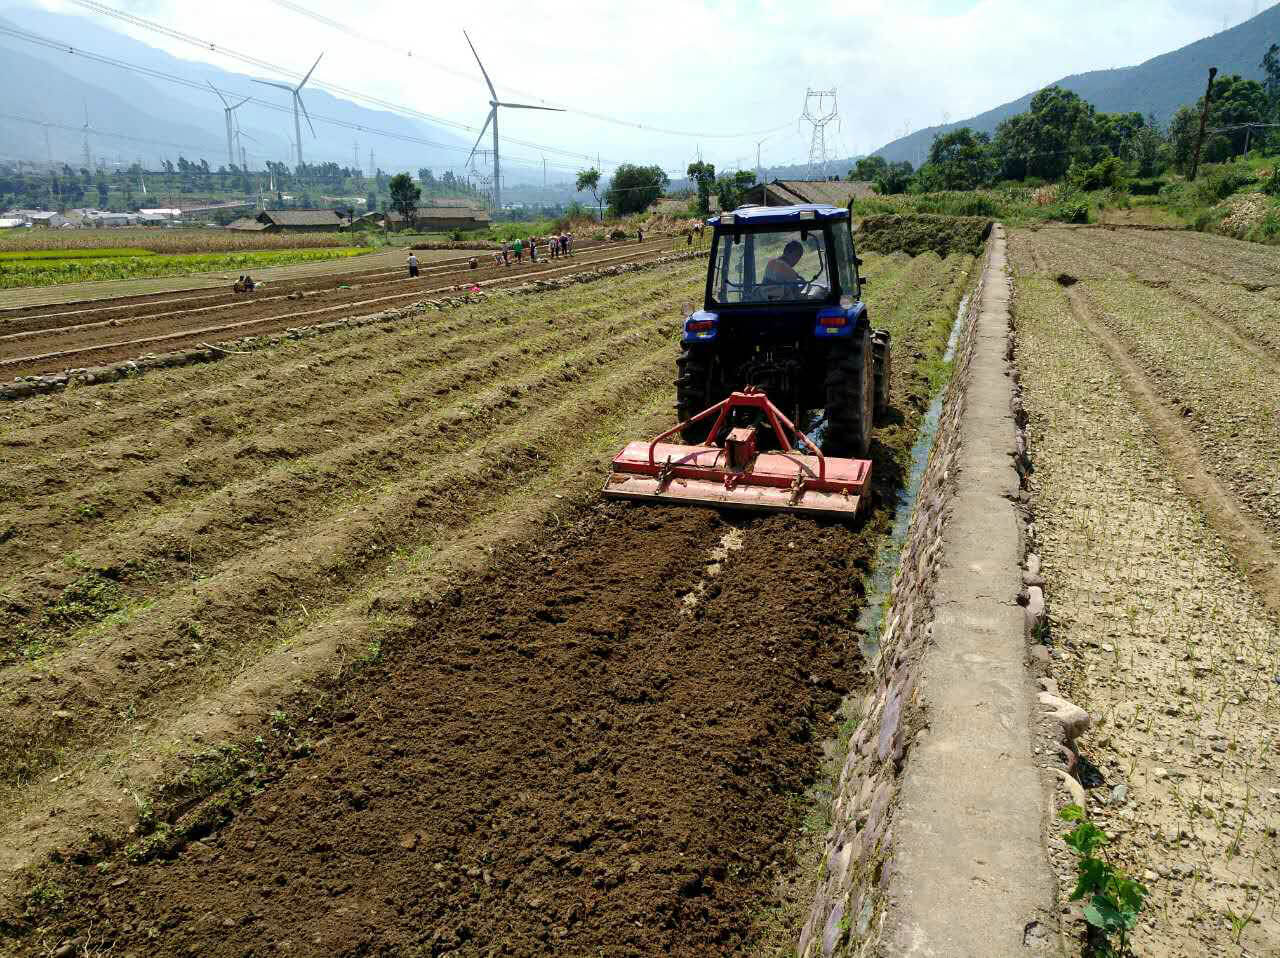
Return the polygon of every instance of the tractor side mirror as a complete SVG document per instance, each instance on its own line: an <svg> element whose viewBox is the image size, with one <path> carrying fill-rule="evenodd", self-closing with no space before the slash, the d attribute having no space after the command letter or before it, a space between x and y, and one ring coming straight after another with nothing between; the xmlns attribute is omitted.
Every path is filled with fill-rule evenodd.
<svg viewBox="0 0 1280 958"><path fill-rule="evenodd" d="M858 276L858 282L860 287L867 285L869 281L867 277L863 276Z"/></svg>

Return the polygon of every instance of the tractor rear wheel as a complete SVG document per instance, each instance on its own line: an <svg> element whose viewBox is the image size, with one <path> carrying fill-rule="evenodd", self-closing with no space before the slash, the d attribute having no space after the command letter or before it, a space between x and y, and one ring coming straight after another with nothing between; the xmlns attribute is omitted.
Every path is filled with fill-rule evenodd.
<svg viewBox="0 0 1280 958"><path fill-rule="evenodd" d="M676 409L678 420L683 422L714 404L712 394L713 354L710 349L684 346L677 361L678 376L676 380ZM682 440L691 445L705 443L713 418L709 418L682 431Z"/></svg>
<svg viewBox="0 0 1280 958"><path fill-rule="evenodd" d="M880 329L872 331L872 351L874 363L874 416L876 421L881 422L888 408L891 373L890 331Z"/></svg>
<svg viewBox="0 0 1280 958"><path fill-rule="evenodd" d="M824 452L836 456L865 456L869 448L874 408L874 380L871 331L865 326L845 341L831 344L825 383L827 431Z"/></svg>

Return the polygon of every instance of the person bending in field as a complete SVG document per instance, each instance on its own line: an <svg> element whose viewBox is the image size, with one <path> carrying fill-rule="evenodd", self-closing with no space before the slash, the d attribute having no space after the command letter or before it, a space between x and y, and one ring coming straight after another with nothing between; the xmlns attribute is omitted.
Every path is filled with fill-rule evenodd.
<svg viewBox="0 0 1280 958"><path fill-rule="evenodd" d="M252 293L257 285L250 275L246 274L243 279L244 288L246 292Z"/></svg>
<svg viewBox="0 0 1280 958"><path fill-rule="evenodd" d="M244 275L240 275L233 287L233 292L238 294L246 291L245 284L245 279Z"/></svg>
<svg viewBox="0 0 1280 958"><path fill-rule="evenodd" d="M412 250L407 258L408 272L410 278L419 277L419 262L415 254Z"/></svg>

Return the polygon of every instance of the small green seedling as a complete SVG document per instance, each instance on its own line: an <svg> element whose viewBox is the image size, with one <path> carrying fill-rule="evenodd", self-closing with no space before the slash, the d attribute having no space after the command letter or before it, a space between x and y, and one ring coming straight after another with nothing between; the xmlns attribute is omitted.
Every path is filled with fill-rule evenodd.
<svg viewBox="0 0 1280 958"><path fill-rule="evenodd" d="M1106 858L1103 850L1109 841L1105 832L1087 819L1084 809L1073 803L1062 810L1059 815L1065 821L1077 823L1075 828L1062 837L1078 856L1078 881L1070 897L1072 901L1085 900L1084 916L1091 929L1089 952L1095 958L1124 958L1133 954L1128 941L1149 890L1142 884L1130 878Z"/></svg>

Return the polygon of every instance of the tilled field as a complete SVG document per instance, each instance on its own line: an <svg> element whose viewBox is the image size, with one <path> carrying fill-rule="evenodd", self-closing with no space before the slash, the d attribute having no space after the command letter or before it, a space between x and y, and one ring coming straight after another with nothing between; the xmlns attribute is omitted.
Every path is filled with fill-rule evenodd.
<svg viewBox="0 0 1280 958"><path fill-rule="evenodd" d="M11 879L0 923L20 953L41 954L69 943L87 954L674 954L741 953L787 937L783 903L825 741L837 737L836 707L856 672L861 581L896 490L972 260L866 256L871 308L895 340L894 416L877 434L875 511L858 527L781 518L735 519L704 511L600 506L593 497L608 456L622 441L668 423L679 304L699 296L703 265L697 260L535 296L501 296L385 331L353 330L197 367L32 400L6 408L0 450L12 521L0 534L4 710L0 720L0 856Z"/></svg>
<svg viewBox="0 0 1280 958"><path fill-rule="evenodd" d="M253 294L236 294L230 290L189 290L62 305L0 311L0 371L17 375L32 375L111 362L189 345L319 323L410 304L429 296L472 286L487 289L565 275L595 267L651 260L671 251L673 241L666 237L643 244L586 244L567 258L496 266L490 252L438 257L424 251L420 277L409 279L405 268L362 267L359 263L315 277L265 284ZM468 267L471 256L476 257L477 269Z"/></svg>
<svg viewBox="0 0 1280 958"><path fill-rule="evenodd" d="M1017 352L1030 418L1036 521L1047 584L1055 674L1066 695L1095 715L1095 728L1083 738L1080 777L1087 789L1091 816L1109 832L1115 857L1151 891L1133 943L1139 956L1270 956L1280 942L1280 860L1276 837L1280 821L1280 750L1276 736L1280 690L1280 572L1276 546L1280 525L1280 357L1273 286L1280 275L1280 254L1261 247L1190 233L1042 230L1015 234ZM1062 857L1064 901L1074 879Z"/></svg>

